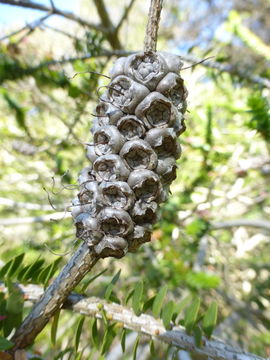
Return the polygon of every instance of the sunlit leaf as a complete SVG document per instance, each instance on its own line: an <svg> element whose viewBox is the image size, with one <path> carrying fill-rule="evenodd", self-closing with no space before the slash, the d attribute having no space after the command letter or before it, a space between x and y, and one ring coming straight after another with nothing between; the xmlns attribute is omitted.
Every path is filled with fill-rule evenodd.
<svg viewBox="0 0 270 360"><path fill-rule="evenodd" d="M54 314L51 327L51 341L53 345L54 347L56 343L57 330L58 326L60 311L60 310L59 310Z"/></svg>
<svg viewBox="0 0 270 360"><path fill-rule="evenodd" d="M120 343L121 343L122 352L125 353L126 345L126 335L127 331L125 328L122 330Z"/></svg>
<svg viewBox="0 0 270 360"><path fill-rule="evenodd" d="M163 306L162 311L162 320L165 328L168 328L172 319L172 318L174 311L174 302L171 300Z"/></svg>
<svg viewBox="0 0 270 360"><path fill-rule="evenodd" d="M155 317L159 317L162 306L167 293L167 290L168 288L166 284L165 286L163 286L156 296L154 300L152 310L153 314Z"/></svg>
<svg viewBox="0 0 270 360"><path fill-rule="evenodd" d="M13 347L13 343L5 338L4 337L0 337L0 350L3 351L10 349Z"/></svg>
<svg viewBox="0 0 270 360"><path fill-rule="evenodd" d="M140 335L138 335L134 344L133 350L132 353L132 359L135 360L136 360L137 354L137 350L139 343L140 339Z"/></svg>
<svg viewBox="0 0 270 360"><path fill-rule="evenodd" d="M132 298L132 307L134 312L137 316L140 314L141 308L142 298L143 292L143 288L144 286L142 281L140 281L135 285L134 292Z"/></svg>
<svg viewBox="0 0 270 360"><path fill-rule="evenodd" d="M104 297L107 300L109 300L114 286L118 280L120 276L121 272L121 269L120 269L113 278L108 286L107 286Z"/></svg>
<svg viewBox="0 0 270 360"><path fill-rule="evenodd" d="M84 322L85 321L85 317L82 316L79 321L77 326L75 338L75 350L77 353L78 349L81 335Z"/></svg>
<svg viewBox="0 0 270 360"><path fill-rule="evenodd" d="M202 345L202 331L200 327L199 326L195 326L193 330L194 338L196 346L199 347Z"/></svg>
<svg viewBox="0 0 270 360"><path fill-rule="evenodd" d="M196 322L200 306L200 299L199 297L195 297L194 299L188 308L187 308L184 320L184 325L187 332L188 333L190 333L192 330Z"/></svg>
<svg viewBox="0 0 270 360"><path fill-rule="evenodd" d="M99 348L99 344L100 344L98 331L97 324L97 319L94 319L94 323L93 321L91 332L92 332L92 338L94 345L97 349Z"/></svg>
<svg viewBox="0 0 270 360"><path fill-rule="evenodd" d="M115 324L111 324L113 325L110 325L106 328L102 344L101 349L101 355L104 355L109 349L114 339L116 334L115 333L114 328Z"/></svg>
<svg viewBox="0 0 270 360"><path fill-rule="evenodd" d="M217 322L217 318L218 308L217 301L216 303L215 301L211 303L206 312L203 318L203 325L202 325L204 333L205 333L208 338L210 338L215 328Z"/></svg>

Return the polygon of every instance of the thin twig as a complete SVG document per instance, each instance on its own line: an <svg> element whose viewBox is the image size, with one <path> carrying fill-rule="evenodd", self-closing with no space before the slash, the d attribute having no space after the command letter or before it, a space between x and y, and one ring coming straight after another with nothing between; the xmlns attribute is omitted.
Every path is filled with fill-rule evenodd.
<svg viewBox="0 0 270 360"><path fill-rule="evenodd" d="M252 227L266 230L270 230L270 221L264 220L241 219L240 219L235 219L237 220L232 220L221 222L212 223L210 229L214 230L223 229L229 229L235 227L242 227L240 226L248 227Z"/></svg>
<svg viewBox="0 0 270 360"><path fill-rule="evenodd" d="M102 299L94 297L87 297L73 293L67 299L63 304L63 308L68 309L86 316L95 317L102 320L102 311L113 321L120 323L127 329L147 335L153 338L185 350L194 354L206 356L216 360L263 360L262 357L244 351L238 348L234 348L227 344L216 338L209 339L203 338L201 347L195 345L194 336L187 335L183 327L179 326L175 326L170 330L165 329L160 319L156 319L147 314L143 314L136 316L132 310L116 303L107 302ZM24 299L33 302L37 302L44 293L42 287L35 285L26 285L17 284L24 295ZM0 283L0 292L7 292L7 289L3 283Z"/></svg>
<svg viewBox="0 0 270 360"><path fill-rule="evenodd" d="M122 49L122 46L117 33L116 29L113 24L110 18L109 14L103 1L104 0L94 0L95 5L101 21L103 27L107 29L107 38L109 42L113 49Z"/></svg>
<svg viewBox="0 0 270 360"><path fill-rule="evenodd" d="M2 41L18 34L22 32L27 29L32 30L32 31L36 28L42 25L42 23L52 15L52 14L50 11L49 13L36 20L31 23L27 24L21 28L0 38L0 41Z"/></svg>
<svg viewBox="0 0 270 360"><path fill-rule="evenodd" d="M147 52L151 52L156 51L157 41L158 30L160 18L162 7L163 0L151 0L151 2L148 15L148 19L144 43L144 51Z"/></svg>
<svg viewBox="0 0 270 360"><path fill-rule="evenodd" d="M95 30L100 31L106 34L107 33L107 29L100 25L88 22L88 21L78 16L71 12L61 10L55 7L48 7L42 4L36 3L37 2L18 0L0 0L0 3L14 6L18 6L31 9L43 11L50 12L53 14L61 16L85 26L86 26Z"/></svg>

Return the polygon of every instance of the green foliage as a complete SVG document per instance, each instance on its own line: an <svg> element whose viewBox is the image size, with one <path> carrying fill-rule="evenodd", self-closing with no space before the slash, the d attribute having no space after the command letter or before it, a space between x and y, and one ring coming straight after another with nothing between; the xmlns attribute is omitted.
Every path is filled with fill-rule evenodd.
<svg viewBox="0 0 270 360"><path fill-rule="evenodd" d="M152 310L153 314L155 317L159 317L164 300L167 293L168 288L167 285L164 285L160 290L156 296L153 302Z"/></svg>
<svg viewBox="0 0 270 360"><path fill-rule="evenodd" d="M186 311L184 321L185 328L188 334L190 334L194 327L196 323L198 316L199 309L200 307L200 303L201 301L199 297L196 297L189 306Z"/></svg>
<svg viewBox="0 0 270 360"><path fill-rule="evenodd" d="M203 318L203 330L207 337L210 338L213 332L217 322L217 320L218 306L216 302L212 302L208 308Z"/></svg>
<svg viewBox="0 0 270 360"><path fill-rule="evenodd" d="M134 291L132 297L132 307L134 312L138 317L139 313L140 315L142 302L143 290L143 282L141 281L135 285Z"/></svg>
<svg viewBox="0 0 270 360"><path fill-rule="evenodd" d="M270 142L270 103L268 99L264 97L259 93L255 93L248 98L247 104L249 108L250 118L247 122L248 127L252 129L257 131L262 137L265 141Z"/></svg>
<svg viewBox="0 0 270 360"><path fill-rule="evenodd" d="M0 350L2 351L9 350L11 347L12 349L13 343L5 338L1 337L0 338Z"/></svg>
<svg viewBox="0 0 270 360"><path fill-rule="evenodd" d="M174 313L175 305L173 301L171 299L169 302L165 304L162 310L162 312L161 316L163 323L166 329L167 328L168 328L172 319Z"/></svg>

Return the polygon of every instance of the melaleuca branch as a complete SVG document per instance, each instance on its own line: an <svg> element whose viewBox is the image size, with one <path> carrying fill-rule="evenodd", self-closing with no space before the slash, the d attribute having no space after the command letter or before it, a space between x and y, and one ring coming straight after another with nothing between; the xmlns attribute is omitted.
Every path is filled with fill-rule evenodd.
<svg viewBox="0 0 270 360"><path fill-rule="evenodd" d="M136 316L132 310L116 303L108 302L102 299L94 297L87 297L73 293L67 298L62 307L64 309L68 309L85 316L94 317L98 319L102 319L105 311L106 316L109 321L123 324L124 328L146 335L154 339L185 350L197 355L206 356L212 359L221 360L263 360L263 358L254 354L246 352L240 349L231 346L218 339L214 338L209 339L205 338L202 339L202 346L196 346L194 337L187 334L182 326L171 326L170 330L164 328L161 319L157 319L147 314L143 314ZM24 296L25 301L37 302L44 293L42 287L35 285L25 285L17 284ZM7 292L7 288L2 284L0 284L0 292Z"/></svg>
<svg viewBox="0 0 270 360"><path fill-rule="evenodd" d="M34 306L29 314L17 330L12 339L14 346L12 350L13 352L26 347L33 343L35 338L45 326L58 309L60 309L68 296L75 287L82 279L93 267L99 259L97 255L90 251L87 244L83 243L74 254L66 265L51 285L46 290L41 298Z"/></svg>

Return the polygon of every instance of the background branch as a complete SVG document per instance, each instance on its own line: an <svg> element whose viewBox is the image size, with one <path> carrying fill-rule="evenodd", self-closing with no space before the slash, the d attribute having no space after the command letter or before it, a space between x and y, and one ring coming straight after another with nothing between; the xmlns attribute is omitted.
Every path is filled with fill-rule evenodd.
<svg viewBox="0 0 270 360"><path fill-rule="evenodd" d="M194 337L187 334L183 327L175 326L170 330L165 329L160 319L156 319L149 315L143 314L136 316L133 311L119 304L106 302L102 299L94 297L88 297L72 293L63 304L63 308L68 309L86 316L95 317L102 320L102 309L106 315L112 321L118 322L123 324L125 328L138 332L171 345L198 355L208 356L212 359L223 360L262 360L262 357L255 355L233 347L215 338L209 340L203 337L203 345L199 347L195 345ZM43 294L42 288L37 285L23 285L17 284L24 295L24 299L34 302L37 302ZM4 292L8 291L5 286L1 283L0 291Z"/></svg>
<svg viewBox="0 0 270 360"><path fill-rule="evenodd" d="M49 12L52 14L58 15L68 19L76 22L80 24L101 32L106 33L107 33L107 29L100 25L89 22L86 20L78 16L71 12L61 10L55 7L49 7L42 4L37 3L29 1L15 0L0 0L0 4L5 4L14 6L18 6L26 8L32 9Z"/></svg>
<svg viewBox="0 0 270 360"><path fill-rule="evenodd" d="M270 221L264 220L241 219L240 219L235 219L237 220L228 220L228 221L212 223L211 226L211 228L215 230L222 229L230 228L235 227L239 227L241 226L258 228L268 230L270 230Z"/></svg>
<svg viewBox="0 0 270 360"><path fill-rule="evenodd" d="M116 32L118 32L122 25L124 21L128 18L130 11L132 8L132 7L136 0L130 0L130 3L126 6L122 16L115 29Z"/></svg>
<svg viewBox="0 0 270 360"><path fill-rule="evenodd" d="M122 49L122 46L118 37L117 30L112 23L107 10L103 1L104 0L94 0L95 5L97 9L102 25L107 31L107 38L109 42L113 49Z"/></svg>

